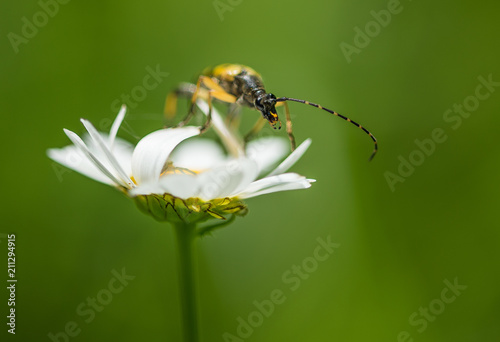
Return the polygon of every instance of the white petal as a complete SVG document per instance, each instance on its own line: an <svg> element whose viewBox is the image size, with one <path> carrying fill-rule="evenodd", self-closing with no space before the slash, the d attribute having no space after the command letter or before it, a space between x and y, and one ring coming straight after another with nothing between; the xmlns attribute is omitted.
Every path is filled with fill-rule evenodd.
<svg viewBox="0 0 500 342"><path fill-rule="evenodd" d="M129 192L133 195L148 194L152 193L157 194L168 193L177 197L185 199L192 197L198 197L204 200L209 200L226 197L233 192L238 192L242 189L246 188L255 178L257 174L257 164L251 160L242 158L240 159L232 160L224 165L196 175L178 174L165 175L155 182L144 183Z"/></svg>
<svg viewBox="0 0 500 342"><path fill-rule="evenodd" d="M162 187L163 193L168 193L179 198L186 199L191 197L195 197L198 192L198 184L196 181L196 176L192 175L180 174L174 174L172 175L167 175L160 178L160 186Z"/></svg>
<svg viewBox="0 0 500 342"><path fill-rule="evenodd" d="M225 124L224 121L216 109L212 105L212 124L214 129L221 139L230 154L235 157L240 157L244 155L243 145L237 136L234 135ZM204 101L199 100L197 103L198 107L207 115L208 115L209 108L208 104Z"/></svg>
<svg viewBox="0 0 500 342"><path fill-rule="evenodd" d="M122 181L126 184L128 188L133 188L135 185L130 178L125 172L109 149L109 147L105 142L102 136L88 120L81 119L81 121L94 141L95 141L97 145L104 154L114 170L118 175Z"/></svg>
<svg viewBox="0 0 500 342"><path fill-rule="evenodd" d="M288 173L284 174L268 177L261 179L252 183L245 189L241 192L232 196L244 198L248 198L253 197L264 194L280 191L299 189L302 189L310 187L310 183L314 182L314 180L306 179L305 177L295 173Z"/></svg>
<svg viewBox="0 0 500 342"><path fill-rule="evenodd" d="M266 137L249 142L246 147L246 156L256 161L259 169L259 174L263 171L268 171L270 167L276 165L287 153L289 148L288 143L285 139L277 137Z"/></svg>
<svg viewBox="0 0 500 342"><path fill-rule="evenodd" d="M250 198L266 194L277 192L293 190L306 189L310 187L311 187L310 180L303 180L303 181L285 184L280 185L269 188L258 192L244 194L244 195L240 196L240 198L247 199L245 198Z"/></svg>
<svg viewBox="0 0 500 342"><path fill-rule="evenodd" d="M229 191L224 196L228 196L232 193L236 192L240 192L244 189L248 187L257 177L259 173L257 163L250 159L248 159L242 162L242 166L244 174L240 182L237 187L233 190Z"/></svg>
<svg viewBox="0 0 500 342"><path fill-rule="evenodd" d="M101 172L117 185L126 187L126 184L116 178L95 156L87 147L81 138L75 133L66 129L63 130L68 137L74 144Z"/></svg>
<svg viewBox="0 0 500 342"><path fill-rule="evenodd" d="M81 150L74 145L70 145L63 148L55 148L47 150L47 155L53 160L58 163L82 174L90 178L105 184L116 186L115 182L105 175L88 158Z"/></svg>
<svg viewBox="0 0 500 342"><path fill-rule="evenodd" d="M151 182L149 183L143 183L130 190L129 190L128 194L132 196L144 195L157 194L163 194L164 192L159 182Z"/></svg>
<svg viewBox="0 0 500 342"><path fill-rule="evenodd" d="M240 158L229 161L228 163L224 165L198 175L196 176L199 187L199 191L198 196L205 200L209 200L217 198L227 197L232 193L238 192L245 188L256 178L258 170L256 163L249 159Z"/></svg>
<svg viewBox="0 0 500 342"><path fill-rule="evenodd" d="M303 155L307 150L311 144L311 140L310 138L306 140L289 155L279 166L268 175L268 177L271 176L284 173L285 172L297 162Z"/></svg>
<svg viewBox="0 0 500 342"><path fill-rule="evenodd" d="M157 182L144 183L129 191L129 194L133 196L142 195L157 194L161 195L167 193L179 198L186 199L192 197L196 197L198 192L198 185L194 175L176 174L162 176Z"/></svg>
<svg viewBox="0 0 500 342"><path fill-rule="evenodd" d="M277 175L263 178L253 182L246 188L243 190L246 192L255 192L273 186L293 182L295 182L306 178L305 177L296 173L284 173L286 174Z"/></svg>
<svg viewBox="0 0 500 342"><path fill-rule="evenodd" d="M126 175L130 176L132 175L131 166L132 154L134 149L134 145L127 141L118 137L116 137L114 141L113 149L109 149L122 169ZM86 133L81 137L92 154L109 170L113 173L116 178L121 178L115 170L104 153L95 140L87 133ZM99 132L102 138L102 140L106 142L109 141L109 135L105 133Z"/></svg>
<svg viewBox="0 0 500 342"><path fill-rule="evenodd" d="M169 156L175 147L181 142L200 133L200 127L187 126L189 127L162 129L149 134L139 141L133 153L132 160L132 173L135 179L138 184L145 183L154 183L158 182L162 170Z"/></svg>
<svg viewBox="0 0 500 342"><path fill-rule="evenodd" d="M120 110L117 116L112 125L109 136L108 145L112 151L117 133L124 119L126 112L126 106L122 105Z"/></svg>
<svg viewBox="0 0 500 342"><path fill-rule="evenodd" d="M222 149L219 144L212 140L208 139L197 139L193 138L185 141L178 146L172 153L169 158L173 163L174 166L181 167L196 171L208 170L225 162L226 158Z"/></svg>
<svg viewBox="0 0 500 342"><path fill-rule="evenodd" d="M119 138L115 138L114 145L111 151L120 166L128 176L132 175L132 171L131 167L132 163L132 157L134 146L127 141Z"/></svg>

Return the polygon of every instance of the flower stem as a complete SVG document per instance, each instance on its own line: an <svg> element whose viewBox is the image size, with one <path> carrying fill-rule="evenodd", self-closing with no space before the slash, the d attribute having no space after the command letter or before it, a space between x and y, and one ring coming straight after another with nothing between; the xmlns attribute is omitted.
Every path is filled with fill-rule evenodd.
<svg viewBox="0 0 500 342"><path fill-rule="evenodd" d="M199 338L198 331L197 302L196 279L196 258L194 244L196 236L196 224L179 223L175 225L175 232L177 240L178 250L178 259L179 285L181 304L183 332L185 342L198 342Z"/></svg>

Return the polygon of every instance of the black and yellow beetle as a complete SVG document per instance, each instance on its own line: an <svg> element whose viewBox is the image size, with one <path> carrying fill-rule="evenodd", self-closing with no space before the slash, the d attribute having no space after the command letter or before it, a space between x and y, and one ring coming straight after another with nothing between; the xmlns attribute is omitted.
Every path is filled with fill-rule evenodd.
<svg viewBox="0 0 500 342"><path fill-rule="evenodd" d="M289 109L286 101L300 102L324 110L349 122L361 129L370 136L374 143L374 150L369 160L374 157L378 149L377 141L373 134L365 128L354 121L332 110L311 102L294 98L282 97L277 98L274 94L266 92L261 75L251 68L240 64L222 64L214 67L205 69L199 77L196 84L182 84L167 96L165 111L168 117L175 115L178 96L191 96L191 106L187 116L178 126L186 125L195 113L195 104L198 97L206 100L209 106L209 112L206 121L201 130L205 131L209 126L211 121L212 99L234 105L233 109L242 106L258 109L262 115L249 133L245 137L246 141L261 129L266 119L274 129L282 127L276 110L276 106L284 105L285 109L287 133L293 150L295 149L295 140L293 135Z"/></svg>

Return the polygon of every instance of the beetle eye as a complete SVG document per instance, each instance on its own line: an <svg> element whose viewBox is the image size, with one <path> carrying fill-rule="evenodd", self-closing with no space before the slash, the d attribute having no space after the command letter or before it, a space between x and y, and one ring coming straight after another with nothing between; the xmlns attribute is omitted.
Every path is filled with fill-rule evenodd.
<svg viewBox="0 0 500 342"><path fill-rule="evenodd" d="M263 101L266 106L274 106L276 98L273 94L269 93L268 93Z"/></svg>
<svg viewBox="0 0 500 342"><path fill-rule="evenodd" d="M260 110L263 109L262 99L261 98L257 98L255 101L255 107Z"/></svg>

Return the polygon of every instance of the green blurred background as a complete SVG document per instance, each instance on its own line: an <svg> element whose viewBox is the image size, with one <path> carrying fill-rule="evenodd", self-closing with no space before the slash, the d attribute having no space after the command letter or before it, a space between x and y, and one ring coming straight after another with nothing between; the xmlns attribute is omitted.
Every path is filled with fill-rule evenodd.
<svg viewBox="0 0 500 342"><path fill-rule="evenodd" d="M149 66L170 74L130 110L120 136L132 142L160 127L165 94L180 82L191 80L206 66L227 62L247 64L262 73L268 90L279 96L303 98L337 110L371 129L380 142L380 154L370 163L366 162L372 148L370 139L352 126L311 107L291 103L297 141L311 137L314 144L293 170L318 180L310 190L273 194L249 200L250 214L199 243L202 341L223 341L224 332L237 336L238 317L246 319L256 308L253 302L267 300L274 289L282 290L287 299L242 341L426 341L500 341L499 241L498 204L500 154L496 138L500 92L493 86L488 99L473 101L480 76L500 81L498 1L402 1L386 26L374 25L374 14L391 7L393 2L336 0L271 2L262 0L222 1L120 1L59 3L58 13L45 22L38 1L1 2L1 41L2 183L0 266L6 270L7 234L17 234L17 335L6 333L7 298L5 270L0 293L1 340L50 341L48 334L62 332L70 321L76 322L79 330L69 341L181 341L181 333L173 235L170 227L140 213L131 201L115 190L59 167L46 157L46 149L70 144L61 128L84 132L78 118L85 117L106 130L116 114L116 100L142 83ZM321 236L341 245L293 290L281 279L284 273L311 257ZM79 305L108 287L113 270L122 271L136 277L89 321L76 311ZM443 119L444 112L465 101L474 109L458 128ZM448 138L425 157L414 141L430 139L434 129L442 129ZM347 60L340 43L355 44L356 27L364 32L367 24L372 36ZM33 23L33 15L41 27L13 45L11 33L22 37L23 17ZM446 280L466 286L455 299L449 290L442 300ZM419 163L403 177L398 172L402 159ZM389 186L387 171L401 178ZM257 112L244 112L253 122Z"/></svg>

